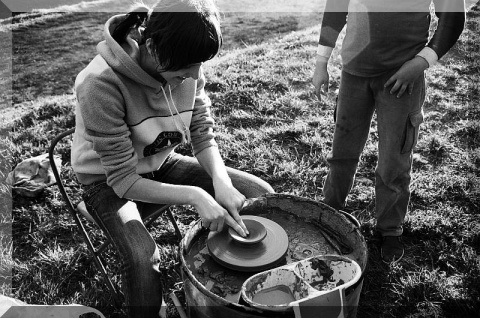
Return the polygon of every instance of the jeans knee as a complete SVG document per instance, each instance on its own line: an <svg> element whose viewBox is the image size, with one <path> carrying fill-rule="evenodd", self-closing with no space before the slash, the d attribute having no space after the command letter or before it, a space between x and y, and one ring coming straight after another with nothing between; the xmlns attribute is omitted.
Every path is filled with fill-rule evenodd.
<svg viewBox="0 0 480 318"><path fill-rule="evenodd" d="M233 169L228 169L232 182L234 187L242 193L245 197L250 198L255 198L263 195L267 193L276 193L272 187L269 183L258 177L248 173L241 171Z"/></svg>
<svg viewBox="0 0 480 318"><path fill-rule="evenodd" d="M380 171L376 171L377 188L378 186L383 185L392 190L399 193L404 191L409 187L411 179L410 170L406 171L390 171L387 173L383 173Z"/></svg>
<svg viewBox="0 0 480 318"><path fill-rule="evenodd" d="M136 270L140 271L152 269L158 269L160 262L159 250L156 244L153 240L149 241L136 243L129 249L128 254L126 258L127 263L131 266Z"/></svg>
<svg viewBox="0 0 480 318"><path fill-rule="evenodd" d="M259 183L259 188L258 190L261 196L262 195L268 193L275 193L275 191L270 184L265 181L261 180L261 183Z"/></svg>

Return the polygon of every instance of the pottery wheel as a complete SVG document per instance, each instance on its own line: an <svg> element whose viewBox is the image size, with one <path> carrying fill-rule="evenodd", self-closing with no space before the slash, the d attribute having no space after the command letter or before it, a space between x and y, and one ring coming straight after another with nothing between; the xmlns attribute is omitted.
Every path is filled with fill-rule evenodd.
<svg viewBox="0 0 480 318"><path fill-rule="evenodd" d="M267 232L266 237L260 242L253 244L243 244L234 240L228 233L227 227L221 232L210 232L206 242L211 256L220 264L228 268L239 271L250 272L262 271L271 268L285 256L288 249L288 237L286 231L278 224L268 219L261 217L249 215L243 215L242 219L253 219L263 224Z"/></svg>

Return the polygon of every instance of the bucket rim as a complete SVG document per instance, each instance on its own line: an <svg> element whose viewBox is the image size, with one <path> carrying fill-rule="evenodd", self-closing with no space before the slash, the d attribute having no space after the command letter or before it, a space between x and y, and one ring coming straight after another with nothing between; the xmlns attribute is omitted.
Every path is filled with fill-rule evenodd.
<svg viewBox="0 0 480 318"><path fill-rule="evenodd" d="M249 314L259 314L265 317L283 317L284 315L290 317L293 312L293 307L288 308L285 312L281 312L246 306L238 303L231 302L213 293L200 283L192 272L188 267L185 257L186 253L186 247L190 245L194 240L203 234L208 231L201 226L201 220L199 219L192 223L179 244L179 252L181 272L183 272L194 286L203 294L211 299L220 306L223 306ZM361 258L362 264L357 262L361 270L361 275L357 282L348 288L348 290L356 290L363 281L365 272L368 265L368 258L369 254L365 239L361 232L359 227L349 218L345 216L345 212L333 208L321 201L285 193L268 193L259 197L251 199L247 199L251 203L244 207L244 214L256 214L251 212L260 206L270 206L269 203L276 200L290 200L294 199L300 202L305 202L329 211L334 214L343 221L351 225L350 232L355 232L362 244L365 248L364 253L364 257ZM346 256L333 254L336 256Z"/></svg>

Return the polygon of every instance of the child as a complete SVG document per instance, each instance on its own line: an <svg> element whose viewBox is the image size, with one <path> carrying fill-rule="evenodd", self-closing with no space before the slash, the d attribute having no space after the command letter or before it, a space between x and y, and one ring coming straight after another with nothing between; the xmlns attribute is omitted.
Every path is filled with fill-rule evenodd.
<svg viewBox="0 0 480 318"><path fill-rule="evenodd" d="M221 231L224 226L230 226L243 236L248 233L238 213L247 198L274 191L269 184L250 174L225 167L214 139L213 120L209 110L211 103L204 90L205 80L201 64L218 54L222 42L218 12L212 0L162 0L151 10L142 6L127 15L118 15L109 19L105 26L105 40L97 45L98 54L76 79L75 87L78 104L76 110L76 128L72 150L72 164L79 180L84 186L84 200L89 211L106 234L113 242L123 261L124 280L123 285L130 317L158 317L162 296L159 267L160 260L158 248L141 221L141 207L146 204L194 205L205 227L213 231ZM195 158L174 153L175 146L191 142Z"/></svg>
<svg viewBox="0 0 480 318"><path fill-rule="evenodd" d="M330 167L323 190L326 203L337 209L343 209L348 194L352 186L359 159L367 139L373 112L377 111L378 137L378 161L376 169L376 227L382 237L381 254L383 261L389 263L399 261L403 256L404 250L401 238L403 231L402 225L405 217L410 196L409 186L411 177L412 152L417 140L419 127L423 119L422 107L425 97L424 70L431 66L453 46L463 30L465 19L464 0L434 0L435 13L438 18L438 27L429 42L429 30L431 18L429 8L432 0L385 1L381 0L327 0L322 24L315 70L313 80L316 95L320 98L322 85L327 92L329 75L327 69L327 63L338 36L346 23L347 27L341 55L343 66L336 109L335 128L332 149L327 158Z"/></svg>

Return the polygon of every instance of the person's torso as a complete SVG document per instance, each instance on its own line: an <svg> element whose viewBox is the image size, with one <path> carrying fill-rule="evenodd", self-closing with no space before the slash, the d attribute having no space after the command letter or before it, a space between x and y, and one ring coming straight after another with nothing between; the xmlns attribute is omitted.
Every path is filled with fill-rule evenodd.
<svg viewBox="0 0 480 318"><path fill-rule="evenodd" d="M404 62L414 57L427 43L429 34L430 23L429 0L392 1L368 0L356 0L350 2L346 34L342 46L342 59L344 70L355 75L364 76L376 76L394 68L400 67Z"/></svg>
<svg viewBox="0 0 480 318"><path fill-rule="evenodd" d="M128 77L111 69L101 56L97 56L92 62L79 76L79 81L95 81L92 77L104 76L100 81L110 81L120 96L122 105L124 115L123 119L130 132L130 139L136 155L138 158L137 173L144 173L156 170L175 147L184 141L191 122L195 99L196 81L188 78L184 83L169 90L168 85L163 89L159 87L155 89L137 82ZM75 134L74 143L76 149L82 149L76 152L75 166L84 165L85 169L78 169L100 174L102 170L99 156L94 152L92 144L84 133ZM85 123L81 113L78 109L76 115L77 127L80 131L85 129ZM109 105L77 105L77 107L98 107L100 111ZM81 82L76 85L83 85Z"/></svg>

